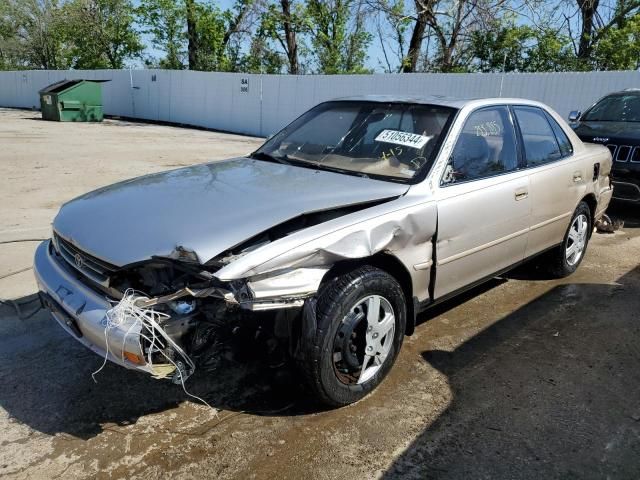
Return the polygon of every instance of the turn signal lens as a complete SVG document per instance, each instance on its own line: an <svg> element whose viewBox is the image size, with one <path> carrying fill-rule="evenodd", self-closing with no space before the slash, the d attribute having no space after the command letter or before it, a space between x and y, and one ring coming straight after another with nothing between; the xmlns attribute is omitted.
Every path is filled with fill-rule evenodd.
<svg viewBox="0 0 640 480"><path fill-rule="evenodd" d="M129 361L133 363L141 365L145 363L143 359L137 355L133 353L125 351L123 353L123 357L127 359Z"/></svg>

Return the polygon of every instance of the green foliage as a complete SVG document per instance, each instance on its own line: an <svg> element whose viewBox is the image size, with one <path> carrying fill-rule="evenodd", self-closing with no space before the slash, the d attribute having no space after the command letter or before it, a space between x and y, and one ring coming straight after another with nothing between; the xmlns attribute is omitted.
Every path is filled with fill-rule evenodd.
<svg viewBox="0 0 640 480"><path fill-rule="evenodd" d="M281 58L281 64L288 63L288 73L297 74L305 67L300 65L301 57L305 56L307 49L304 36L308 31L308 23L306 15L306 7L300 3L295 3L291 0L285 2L287 9L286 13L282 2L278 5L269 2L262 13L256 37L264 44L271 58L271 68L276 68L274 54L281 56L276 52L281 49L288 62ZM271 44L275 44L275 48L271 46Z"/></svg>
<svg viewBox="0 0 640 480"><path fill-rule="evenodd" d="M282 72L285 63L283 57L277 52L271 48L266 38L257 35L252 41L250 49L247 55L243 56L240 60L238 67L239 71L251 73L278 74Z"/></svg>
<svg viewBox="0 0 640 480"><path fill-rule="evenodd" d="M527 62L523 71L534 72L552 72L581 70L582 66L572 50L571 39L550 28L546 28L534 31L533 44L526 50Z"/></svg>
<svg viewBox="0 0 640 480"><path fill-rule="evenodd" d="M0 0L0 69L121 68L142 58L145 51L160 52L159 58L147 58L146 65L160 68L267 73L310 73L335 74L367 72L368 53L374 38L383 59L378 61L385 71L484 72L515 71L523 72L546 71L636 69L640 68L640 0L602 0L591 2L528 0L518 8L531 8L535 15L525 15L509 0L236 0L232 8L222 10L217 0Z"/></svg>
<svg viewBox="0 0 640 480"><path fill-rule="evenodd" d="M534 30L526 26L507 25L489 30L476 31L472 33L471 42L471 52L477 63L477 69L481 72L488 72L505 71L523 71L527 63L526 53L527 45L534 37Z"/></svg>
<svg viewBox="0 0 640 480"><path fill-rule="evenodd" d="M32 68L52 69L67 68L65 51L66 47L63 40L63 20L57 0L3 0L0 4L0 67L9 69Z"/></svg>
<svg viewBox="0 0 640 480"><path fill-rule="evenodd" d="M155 48L164 52L166 56L156 65L161 68L174 69L184 69L186 47L185 43L186 37L186 8L183 0L141 0L138 10L139 20L144 26L144 33L149 34Z"/></svg>
<svg viewBox="0 0 640 480"><path fill-rule="evenodd" d="M196 70L209 71L228 71L232 69L229 63L228 53L224 41L227 26L231 14L228 12L222 12L216 5L195 3L196 15L196 33L197 63L192 68Z"/></svg>
<svg viewBox="0 0 640 480"><path fill-rule="evenodd" d="M495 27L490 30L472 32L471 41L471 53L474 59L472 70L483 72L512 72L563 71L577 69L578 63L571 50L570 39L561 35L549 28L535 28L525 25L516 25L512 22L505 25Z"/></svg>
<svg viewBox="0 0 640 480"><path fill-rule="evenodd" d="M594 59L596 68L604 70L634 70L640 68L640 14L637 14L620 24L612 27L603 35L595 45L594 54Z"/></svg>
<svg viewBox="0 0 640 480"><path fill-rule="evenodd" d="M325 74L350 73L364 73L368 72L364 65L367 55L367 49L372 39L372 35L364 29L363 20L357 1L353 0L309 0L307 4L306 19L308 30L318 66L318 72Z"/></svg>
<svg viewBox="0 0 640 480"><path fill-rule="evenodd" d="M119 69L124 67L127 60L137 57L142 53L144 47L134 27L135 17L135 10L130 0L73 0L63 5L62 12L65 20L63 37L69 48L67 54L68 63L72 68L85 69L108 68Z"/></svg>

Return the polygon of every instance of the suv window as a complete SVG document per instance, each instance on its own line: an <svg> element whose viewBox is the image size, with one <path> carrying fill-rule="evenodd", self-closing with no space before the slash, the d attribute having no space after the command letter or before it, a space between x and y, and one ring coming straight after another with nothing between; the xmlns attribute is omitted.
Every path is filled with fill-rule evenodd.
<svg viewBox="0 0 640 480"><path fill-rule="evenodd" d="M563 157L555 135L548 120L542 110L536 107L526 107L520 106L514 108L515 114L521 131L527 164L527 166L532 167L555 161Z"/></svg>
<svg viewBox="0 0 640 480"><path fill-rule="evenodd" d="M547 119L550 124L558 142L562 156L563 157L570 156L573 152L573 147L566 134L560 125L556 121L549 113L545 111L545 115Z"/></svg>
<svg viewBox="0 0 640 480"><path fill-rule="evenodd" d="M640 122L640 96L636 93L630 93L626 92L607 96L598 101L595 105L586 112L581 119L581 121L588 122Z"/></svg>
<svg viewBox="0 0 640 480"><path fill-rule="evenodd" d="M445 173L444 182L449 183L479 179L488 177L516 170L518 166L518 158L515 137L515 132L507 106L498 106L480 109L472 113L467 120L458 139Z"/></svg>

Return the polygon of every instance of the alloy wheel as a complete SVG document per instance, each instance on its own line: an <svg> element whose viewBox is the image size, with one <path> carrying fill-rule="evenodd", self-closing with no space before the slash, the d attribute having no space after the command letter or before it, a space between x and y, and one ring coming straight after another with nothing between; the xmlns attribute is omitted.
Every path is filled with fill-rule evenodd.
<svg viewBox="0 0 640 480"><path fill-rule="evenodd" d="M573 221L570 228L565 253L565 257L568 265L573 266L579 262L584 252L588 235L588 228L589 222L587 216L584 214L579 214Z"/></svg>
<svg viewBox="0 0 640 480"><path fill-rule="evenodd" d="M335 335L333 347L333 364L335 373L341 382L347 384L362 384L373 378L383 365L388 357L392 347L395 333L396 318L392 307L389 301L380 295L370 295L357 302L343 319Z"/></svg>

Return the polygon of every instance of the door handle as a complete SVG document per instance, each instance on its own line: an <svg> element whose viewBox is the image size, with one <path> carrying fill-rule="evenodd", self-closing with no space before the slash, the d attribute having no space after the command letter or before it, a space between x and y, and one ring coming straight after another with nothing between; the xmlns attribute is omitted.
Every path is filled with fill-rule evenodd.
<svg viewBox="0 0 640 480"><path fill-rule="evenodd" d="M528 197L528 190L525 188L520 188L515 191L515 200L518 201L525 199Z"/></svg>
<svg viewBox="0 0 640 480"><path fill-rule="evenodd" d="M573 181L576 183L580 182L582 179L582 173L578 171L577 171L573 173Z"/></svg>

